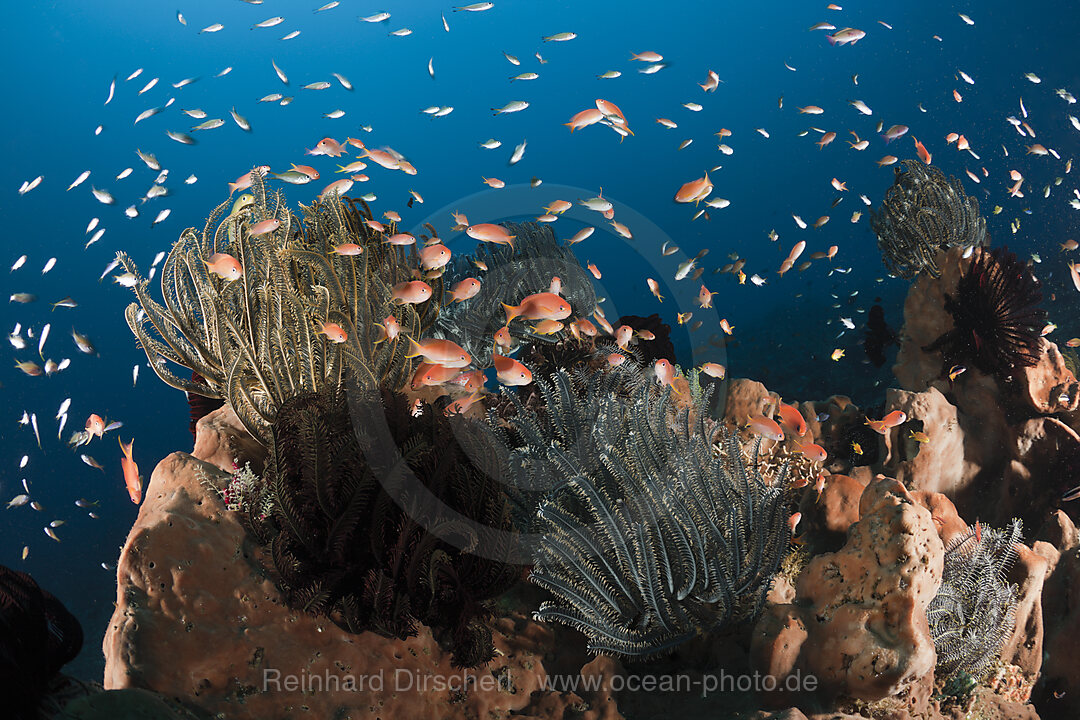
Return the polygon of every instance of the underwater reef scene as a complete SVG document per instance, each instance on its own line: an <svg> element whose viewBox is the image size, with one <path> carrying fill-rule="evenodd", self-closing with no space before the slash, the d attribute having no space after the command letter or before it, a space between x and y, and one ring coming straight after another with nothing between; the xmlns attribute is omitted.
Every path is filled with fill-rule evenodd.
<svg viewBox="0 0 1080 720"><path fill-rule="evenodd" d="M20 128L7 172L26 174L59 122L123 149L124 161L88 148L70 185L51 166L10 192L10 368L0 378L8 412L0 490L0 720L147 718L186 720L647 720L713 718L740 720L1052 720L1080 717L1080 289L1073 159L1080 149L1073 69L1061 69L1080 34L1080 15L994 2L983 7L679 6L481 2L458 6L419 2L383 9L343 0L299 8L274 0L161 7L107 0L98 8L64 9L42 30L43 7L19 7L17 27L103 82L71 112ZM103 37L100 55L72 49L72 30L122 12L130 25ZM1023 66L996 49L1005 38L1028 47ZM148 51L146 27L164 44Z"/></svg>

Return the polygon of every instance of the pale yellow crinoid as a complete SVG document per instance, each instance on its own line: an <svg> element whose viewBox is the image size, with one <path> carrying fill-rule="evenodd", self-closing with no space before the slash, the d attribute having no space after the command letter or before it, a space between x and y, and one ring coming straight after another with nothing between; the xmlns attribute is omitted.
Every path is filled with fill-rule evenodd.
<svg viewBox="0 0 1080 720"><path fill-rule="evenodd" d="M391 302L392 286L414 278L420 264L415 249L384 245L382 236L364 223L371 211L334 195L302 207L302 221L288 209L281 193L269 191L258 172L251 173L253 202L225 216L228 200L214 209L201 233L188 227L176 242L161 268L162 305L149 296L149 281L140 277L133 288L139 301L128 306L124 316L159 377L172 387L227 401L253 436L266 445L278 408L292 396L338 385L348 377L364 386L400 389L411 374L414 362L406 358L406 335L421 338L437 318L442 282L430 279L434 298L420 305L396 305ZM234 256L244 269L241 278L230 282L209 273L205 262L217 252ZM392 313L403 331L397 339L381 342L381 321ZM319 332L320 323L336 323L347 333L347 341L335 344ZM248 229L262 220L279 219L277 230L253 236ZM333 250L342 243L355 243L364 249L359 255L340 255ZM126 270L138 276L137 268L125 253L117 254ZM202 377L190 379L177 374L170 363L184 367Z"/></svg>

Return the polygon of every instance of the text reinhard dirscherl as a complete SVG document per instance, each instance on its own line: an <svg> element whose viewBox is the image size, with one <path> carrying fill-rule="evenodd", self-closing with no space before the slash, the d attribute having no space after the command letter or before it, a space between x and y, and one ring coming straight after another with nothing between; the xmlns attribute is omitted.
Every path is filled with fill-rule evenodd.
<svg viewBox="0 0 1080 720"><path fill-rule="evenodd" d="M373 674L337 674L332 672L288 674L276 669L268 668L263 670L262 692L300 692L310 694L325 692L435 692L490 691L515 692L509 668L499 674L465 670L458 673L421 673L405 668L397 668L391 674L382 669ZM644 674L601 676L549 675L541 680L541 689L556 692L595 692L603 690L615 692L699 692L703 698L711 693L748 692L814 692L818 686L818 678L813 675L802 675L798 671L781 679L756 672L747 674L720 673L695 676L685 674Z"/></svg>

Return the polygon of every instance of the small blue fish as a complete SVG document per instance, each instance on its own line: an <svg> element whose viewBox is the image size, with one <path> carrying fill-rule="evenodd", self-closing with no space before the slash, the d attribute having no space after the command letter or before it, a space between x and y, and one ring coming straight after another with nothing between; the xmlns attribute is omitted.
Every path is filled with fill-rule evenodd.
<svg viewBox="0 0 1080 720"><path fill-rule="evenodd" d="M823 422L827 421L830 417L829 413L823 412L816 415L816 420L819 422Z"/></svg>

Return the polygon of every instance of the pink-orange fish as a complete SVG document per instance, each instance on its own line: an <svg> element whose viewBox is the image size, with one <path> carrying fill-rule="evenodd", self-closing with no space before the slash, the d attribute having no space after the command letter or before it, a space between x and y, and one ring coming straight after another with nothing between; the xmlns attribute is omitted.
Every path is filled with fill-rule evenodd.
<svg viewBox="0 0 1080 720"><path fill-rule="evenodd" d="M472 360L470 354L458 344L446 339L430 338L419 342L409 337L409 351L406 355L407 358L422 357L429 363L441 365L448 368L459 368L467 366Z"/></svg>
<svg viewBox="0 0 1080 720"><path fill-rule="evenodd" d="M242 277L243 271L242 267L237 259L231 255L222 253L216 253L211 256L209 261L203 261L209 271L224 280L228 282L236 281Z"/></svg>
<svg viewBox="0 0 1080 720"><path fill-rule="evenodd" d="M682 185L676 193L674 197L675 202L682 203L688 203L693 202L696 204L709 195L713 191L713 186L707 172L704 176L695 180L690 181Z"/></svg>
<svg viewBox="0 0 1080 720"><path fill-rule="evenodd" d="M481 282L475 278L465 278L454 285L450 292L450 296L454 302L462 302L473 297L478 294L481 288Z"/></svg>
<svg viewBox="0 0 1080 720"><path fill-rule="evenodd" d="M344 256L353 256L360 255L363 251L363 247L355 243L343 243L334 247L331 252Z"/></svg>
<svg viewBox="0 0 1080 720"><path fill-rule="evenodd" d="M241 176L234 182L228 184L230 195L234 192L244 190L250 188L252 184L252 172L258 172L261 177L270 171L270 166L266 165L256 167L254 171L250 171Z"/></svg>
<svg viewBox="0 0 1080 720"><path fill-rule="evenodd" d="M871 420L867 416L865 424L869 426L876 432L882 435L886 434L888 429L898 426L906 422L907 418L906 414L900 410L896 410L891 412L880 420Z"/></svg>
<svg viewBox="0 0 1080 720"><path fill-rule="evenodd" d="M126 445L118 438L123 454L121 462L126 488L128 490L131 501L135 504L140 504L142 497L142 480L139 474L138 466L132 458L133 439Z"/></svg>
<svg viewBox="0 0 1080 720"><path fill-rule="evenodd" d="M918 156L921 161L927 165L930 165L932 160L932 156L926 149L924 145L913 136L913 138Z"/></svg>
<svg viewBox="0 0 1080 720"><path fill-rule="evenodd" d="M318 334L324 334L331 343L338 344L346 342L348 338L347 332L339 325L335 323L326 323L318 322L319 328Z"/></svg>
<svg viewBox="0 0 1080 720"><path fill-rule="evenodd" d="M426 301L432 296L432 287L421 281L417 280L399 283L392 288L391 298L394 303L399 305L406 304L418 304Z"/></svg>
<svg viewBox="0 0 1080 720"><path fill-rule="evenodd" d="M711 377L722 380L726 377L726 369L723 365L713 362L707 362L702 364L701 368L702 372Z"/></svg>
<svg viewBox="0 0 1080 720"><path fill-rule="evenodd" d="M426 270L433 270L444 267L451 260L451 252L444 244L435 244L426 246L419 251L421 266Z"/></svg>
<svg viewBox="0 0 1080 720"><path fill-rule="evenodd" d="M323 155L331 157L338 157L345 153L344 147L332 138L326 137L317 143L314 149L305 151L309 155Z"/></svg>
<svg viewBox="0 0 1080 720"><path fill-rule="evenodd" d="M272 232L278 229L281 223L280 219L276 218L269 218L254 224L249 227L249 235L254 236L261 236Z"/></svg>
<svg viewBox="0 0 1080 720"><path fill-rule="evenodd" d="M599 109L591 108L577 113L571 118L570 122L563 124L570 128L571 134L576 129L582 128L599 122L605 117Z"/></svg>
<svg viewBox="0 0 1080 720"><path fill-rule="evenodd" d="M807 431L807 426L804 417L795 407L781 402L779 406L779 414L783 425L794 432L797 437L803 436Z"/></svg>
<svg viewBox="0 0 1080 720"><path fill-rule="evenodd" d="M411 387L416 390L422 387L441 385L450 381L461 374L459 368L452 368L437 364L426 362L421 362L414 373L411 383Z"/></svg>
<svg viewBox="0 0 1080 720"><path fill-rule="evenodd" d="M783 440L785 436L781 427L773 420L764 416L759 415L751 418L748 423L748 427L752 432L768 439L773 440L778 442Z"/></svg>
<svg viewBox="0 0 1080 720"><path fill-rule="evenodd" d="M513 248L513 241L516 236L509 234L505 228L499 225L490 223L480 223L472 225L467 228L466 233L469 237L485 242L490 242L496 244L505 244Z"/></svg>
<svg viewBox="0 0 1080 720"><path fill-rule="evenodd" d="M526 296L518 305L514 306L503 303L508 325L517 317L529 320L562 320L568 317L572 311L571 307L567 301L558 295L548 292L544 292Z"/></svg>
<svg viewBox="0 0 1080 720"><path fill-rule="evenodd" d="M105 422L98 414L91 414L87 420L85 426L85 430L88 435L102 438L105 428Z"/></svg>
<svg viewBox="0 0 1080 720"><path fill-rule="evenodd" d="M400 335L401 329L400 325L395 316L389 315L381 321L379 332L380 338L375 342L378 343L387 340L393 341Z"/></svg>
<svg viewBox="0 0 1080 720"><path fill-rule="evenodd" d="M509 327L505 325L495 332L493 336L494 341L499 347L509 348L513 345L512 337L509 331Z"/></svg>
<svg viewBox="0 0 1080 720"><path fill-rule="evenodd" d="M676 377L675 368L670 361L665 358L660 358L654 364L653 368L656 379L659 384L671 387L677 394L678 391L674 384Z"/></svg>
<svg viewBox="0 0 1080 720"><path fill-rule="evenodd" d="M494 364L497 371L497 377L500 383L510 386L521 386L526 385L532 382L532 375L530 370L526 366L514 359L494 352L493 357Z"/></svg>
<svg viewBox="0 0 1080 720"><path fill-rule="evenodd" d="M797 448L796 452L800 453L809 459L816 462L823 462L827 457L827 453L824 448L817 444L810 442L804 444L796 442Z"/></svg>

